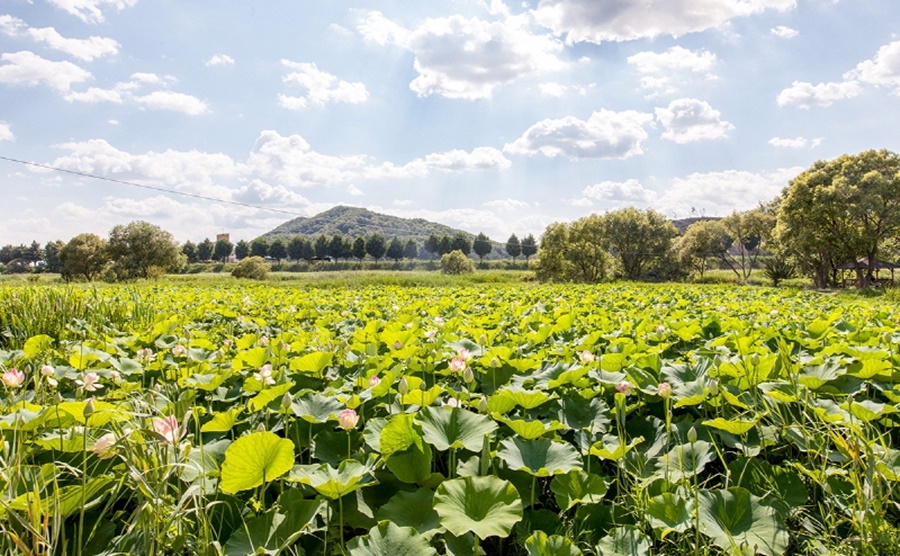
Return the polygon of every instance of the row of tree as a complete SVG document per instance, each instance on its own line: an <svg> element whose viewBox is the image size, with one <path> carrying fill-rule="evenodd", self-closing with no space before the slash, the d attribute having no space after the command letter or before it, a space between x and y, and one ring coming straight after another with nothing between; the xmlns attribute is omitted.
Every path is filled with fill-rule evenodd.
<svg viewBox="0 0 900 556"><path fill-rule="evenodd" d="M488 236L480 232L472 241L463 233L440 236L433 234L427 238L421 248L414 239L403 240L395 236L388 242L381 234L375 233L367 237L358 236L354 239L340 234L329 236L322 234L311 240L303 236L294 236L286 241L278 237L270 241L262 237L249 241L241 240L234 244L227 239L221 238L214 242L207 238L197 244L187 240L181 247L181 251L190 263L215 260L224 262L233 258L240 260L253 256L277 260L310 261L327 259L362 260L368 256L377 261L386 258L398 262L403 259L436 259L452 251L460 251L467 256L473 252L482 260L494 250L494 244ZM514 233L505 244L505 252L514 259L524 255L527 260L538 251L534 237L530 233L521 243Z"/></svg>

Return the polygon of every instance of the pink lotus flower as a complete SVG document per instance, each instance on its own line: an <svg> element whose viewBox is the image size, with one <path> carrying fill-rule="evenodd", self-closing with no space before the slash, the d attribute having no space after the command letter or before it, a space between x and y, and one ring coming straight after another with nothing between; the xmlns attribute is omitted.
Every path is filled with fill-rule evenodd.
<svg viewBox="0 0 900 556"><path fill-rule="evenodd" d="M377 375L373 375L368 381L368 388L372 388L380 384L381 380Z"/></svg>
<svg viewBox="0 0 900 556"><path fill-rule="evenodd" d="M265 385L272 385L276 383L274 378L271 364L266 364L261 367L258 372L254 373L254 377L260 382Z"/></svg>
<svg viewBox="0 0 900 556"><path fill-rule="evenodd" d="M630 382L625 381L618 384L615 387L618 392L627 396L632 392L633 386Z"/></svg>
<svg viewBox="0 0 900 556"><path fill-rule="evenodd" d="M4 373L0 379L6 387L13 389L20 387L24 383L25 377L24 373L22 371L15 369L10 369Z"/></svg>
<svg viewBox="0 0 900 556"><path fill-rule="evenodd" d="M153 430L160 435L167 441L172 444L176 444L184 435L184 432L179 425L178 421L174 415L170 415L162 418L157 418L152 421Z"/></svg>
<svg viewBox="0 0 900 556"><path fill-rule="evenodd" d="M466 368L466 361L463 359L458 357L451 360L449 364L449 368L452 372L459 373L463 372Z"/></svg>
<svg viewBox="0 0 900 556"><path fill-rule="evenodd" d="M181 345L177 345L172 348L172 352L173 356L177 357L181 357L185 352L185 347Z"/></svg>
<svg viewBox="0 0 900 556"><path fill-rule="evenodd" d="M473 358L473 354L469 350L465 348L460 348L457 353L457 358L461 359L464 361L468 361Z"/></svg>
<svg viewBox="0 0 900 556"><path fill-rule="evenodd" d="M115 454L114 446L117 440L115 433L106 433L96 440L91 450L99 459L108 459L114 456Z"/></svg>
<svg viewBox="0 0 900 556"><path fill-rule="evenodd" d="M424 332L424 336L427 340L431 340L435 338L437 335L437 331L433 329L431 329Z"/></svg>
<svg viewBox="0 0 900 556"><path fill-rule="evenodd" d="M58 381L55 377L55 371L53 367L48 365L44 365L41 369L41 374L45 379L48 385L52 387L56 387L58 385Z"/></svg>
<svg viewBox="0 0 900 556"><path fill-rule="evenodd" d="M672 386L667 382L663 382L658 385L657 389L657 393L661 398L666 399L670 397L672 392Z"/></svg>
<svg viewBox="0 0 900 556"><path fill-rule="evenodd" d="M355 410L347 408L343 410L338 417L339 426L343 429L348 431L355 428L359 420L359 416Z"/></svg>
<svg viewBox="0 0 900 556"><path fill-rule="evenodd" d="M585 350L579 353L579 359L582 364L586 365L591 363L595 361L595 356L591 351Z"/></svg>
<svg viewBox="0 0 900 556"><path fill-rule="evenodd" d="M82 379L76 379L75 383L86 391L89 392L93 392L104 387L99 383L100 377L96 372L88 372L83 374Z"/></svg>

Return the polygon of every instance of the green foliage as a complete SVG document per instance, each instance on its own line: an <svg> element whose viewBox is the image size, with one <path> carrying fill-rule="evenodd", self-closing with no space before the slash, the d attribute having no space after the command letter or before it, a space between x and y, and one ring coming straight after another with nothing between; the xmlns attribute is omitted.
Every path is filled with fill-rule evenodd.
<svg viewBox="0 0 900 556"><path fill-rule="evenodd" d="M771 281L773 286L778 287L782 281L791 279L797 276L795 265L784 256L777 255L772 257L765 262L764 272L767 278Z"/></svg>
<svg viewBox="0 0 900 556"><path fill-rule="evenodd" d="M269 271L269 266L262 257L256 256L252 256L243 259L238 262L232 270L231 275L236 278L243 278L255 280L265 280Z"/></svg>
<svg viewBox="0 0 900 556"><path fill-rule="evenodd" d="M462 251L455 250L442 256L440 262L441 271L443 274L454 275L473 273L475 269L473 261L468 258Z"/></svg>
<svg viewBox="0 0 900 556"><path fill-rule="evenodd" d="M518 238L515 234L512 234L507 241L504 248L508 255L515 261L516 258L522 254L522 248L520 242Z"/></svg>
<svg viewBox="0 0 900 556"><path fill-rule="evenodd" d="M618 260L625 279L637 280L643 277L648 269L654 262L661 261L669 257L672 249L672 240L676 237L678 232L662 213L649 209L642 211L631 207L608 212L602 217L604 228L604 239L612 255Z"/></svg>
<svg viewBox="0 0 900 556"><path fill-rule="evenodd" d="M94 234L81 234L71 239L60 251L59 256L63 269L63 277L67 279L82 277L89 281L97 277L104 269L109 261L107 242Z"/></svg>
<svg viewBox="0 0 900 556"><path fill-rule="evenodd" d="M232 255L235 246L228 240L220 237L215 243L213 253L214 259L224 262L226 260Z"/></svg>
<svg viewBox="0 0 900 556"><path fill-rule="evenodd" d="M144 221L135 221L127 225L118 225L111 230L108 242L108 253L113 265L112 269L117 280L129 280L139 278L156 278L164 273L177 271L184 266L186 259L179 246L173 239L170 233L157 226Z"/></svg>
<svg viewBox="0 0 900 556"><path fill-rule="evenodd" d="M555 223L548 226L541 238L541 248L536 268L538 279L545 281L562 281L597 282L604 280L610 272L612 262L604 234L605 226L601 216L591 215L569 224Z"/></svg>
<svg viewBox="0 0 900 556"><path fill-rule="evenodd" d="M476 237L472 245L474 251L481 261L483 261L484 257L492 251L493 247L490 239L483 233L479 233Z"/></svg>
<svg viewBox="0 0 900 556"><path fill-rule="evenodd" d="M366 253L372 257L376 262L386 255L387 245L385 238L381 235L376 233L368 237L365 242Z"/></svg>

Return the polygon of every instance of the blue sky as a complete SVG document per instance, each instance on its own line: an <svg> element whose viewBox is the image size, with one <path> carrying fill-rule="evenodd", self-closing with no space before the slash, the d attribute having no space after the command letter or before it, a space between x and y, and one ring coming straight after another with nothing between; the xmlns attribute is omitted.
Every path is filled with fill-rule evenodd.
<svg viewBox="0 0 900 556"><path fill-rule="evenodd" d="M4 0L0 6L0 156L117 180L103 181L0 160L0 244L67 239L85 231L105 236L114 225L141 219L168 229L181 242L230 232L233 239L250 239L297 215L310 216L341 203L405 217L423 217L504 241L511 233L540 235L547 224L626 206L656 209L671 217L729 214L771 199L798 173L818 160L874 148L900 151L900 2L885 0L555 0L340 1ZM196 196L242 203L237 205L204 200Z"/></svg>

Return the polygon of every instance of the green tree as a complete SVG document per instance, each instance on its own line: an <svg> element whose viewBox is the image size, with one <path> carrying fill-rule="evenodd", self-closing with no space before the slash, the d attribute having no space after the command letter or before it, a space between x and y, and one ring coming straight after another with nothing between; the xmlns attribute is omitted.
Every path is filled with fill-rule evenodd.
<svg viewBox="0 0 900 556"><path fill-rule="evenodd" d="M268 254L269 245L267 239L259 237L252 240L250 244L250 256L259 257L265 258Z"/></svg>
<svg viewBox="0 0 900 556"><path fill-rule="evenodd" d="M247 241L242 239L237 242L234 249L234 254L237 260L242 260L250 256L250 245Z"/></svg>
<svg viewBox="0 0 900 556"><path fill-rule="evenodd" d="M59 258L62 265L62 276L66 280L82 277L90 282L103 271L109 261L107 242L95 234L85 233L74 237L59 251Z"/></svg>
<svg viewBox="0 0 900 556"><path fill-rule="evenodd" d="M404 257L410 260L415 260L418 256L418 247L415 240L411 239L408 239L404 248Z"/></svg>
<svg viewBox="0 0 900 556"><path fill-rule="evenodd" d="M185 256L188 263L194 263L198 262L197 245L194 243L188 240L181 246L181 251Z"/></svg>
<svg viewBox="0 0 900 556"><path fill-rule="evenodd" d="M522 254L522 250L520 242L516 234L512 234L507 241L505 245L505 249L507 253L513 260L515 263L516 258Z"/></svg>
<svg viewBox="0 0 900 556"><path fill-rule="evenodd" d="M327 255L331 257L336 260L342 258L344 254L344 243L343 236L339 234L335 234L330 240L327 249Z"/></svg>
<svg viewBox="0 0 900 556"><path fill-rule="evenodd" d="M377 233L373 233L366 241L366 252L375 259L376 263L385 255L387 247L387 243L384 237Z"/></svg>
<svg viewBox="0 0 900 556"><path fill-rule="evenodd" d="M316 239L314 243L315 257L319 259L324 259L328 256L329 240L327 236L321 233Z"/></svg>
<svg viewBox="0 0 900 556"><path fill-rule="evenodd" d="M605 223L600 215L589 215L570 224L555 223L548 226L541 238L541 246L538 254L537 271L538 278L542 280L561 281L597 282L606 279L612 263L605 234Z"/></svg>
<svg viewBox="0 0 900 556"><path fill-rule="evenodd" d="M56 273L62 272L62 264L59 258L60 251L66 244L60 240L47 242L44 248L44 260L46 263L46 268L47 272Z"/></svg>
<svg viewBox="0 0 900 556"><path fill-rule="evenodd" d="M269 256L275 259L279 263L288 257L287 249L283 240L277 237L269 246Z"/></svg>
<svg viewBox="0 0 900 556"><path fill-rule="evenodd" d="M438 238L437 249L437 255L442 257L443 255L448 253L453 250L453 239L448 235L443 235Z"/></svg>
<svg viewBox="0 0 900 556"><path fill-rule="evenodd" d="M401 242L399 238L394 236L388 245L386 252L386 257L393 260L397 263L403 258L404 254L404 246Z"/></svg>
<svg viewBox="0 0 900 556"><path fill-rule="evenodd" d="M352 251L352 256L357 259L358 259L361 264L367 253L366 248L366 241L362 236L358 236L353 242Z"/></svg>
<svg viewBox="0 0 900 556"><path fill-rule="evenodd" d="M315 248L313 242L307 239L305 239L303 243L303 254L302 258L308 262L312 261L316 256Z"/></svg>
<svg viewBox="0 0 900 556"><path fill-rule="evenodd" d="M287 252L290 259L296 261L304 259L304 243L309 243L303 236L297 235L293 235L287 245Z"/></svg>
<svg viewBox="0 0 900 556"><path fill-rule="evenodd" d="M877 258L886 242L900 235L900 155L887 150L870 150L854 155L846 154L830 161L819 161L793 179L783 193L777 213L776 235L779 243L799 264L802 270L812 276L817 287L826 287L833 281L839 265L862 259L867 263L857 266L857 282L861 287L872 283Z"/></svg>
<svg viewBox="0 0 900 556"><path fill-rule="evenodd" d="M34 241L24 250L23 257L28 264L32 266L42 259L44 251L39 242Z"/></svg>
<svg viewBox="0 0 900 556"><path fill-rule="evenodd" d="M458 250L468 257L472 250L472 243L466 234L458 232L451 238L451 250Z"/></svg>
<svg viewBox="0 0 900 556"><path fill-rule="evenodd" d="M535 239L532 234L528 234L521 242L521 254L526 258L526 262L533 256L538 252L538 247Z"/></svg>
<svg viewBox="0 0 900 556"><path fill-rule="evenodd" d="M488 255L492 251L493 247L490 238L483 233L479 233L475 238L472 245L473 250L479 258L480 262L483 262L484 257Z"/></svg>
<svg viewBox="0 0 900 556"><path fill-rule="evenodd" d="M440 262L441 271L444 274L456 275L460 274L471 273L475 270L473 261L468 258L466 254L459 250L454 250L449 253L442 255Z"/></svg>
<svg viewBox="0 0 900 556"><path fill-rule="evenodd" d="M206 238L197 245L197 257L199 261L207 261L211 260L213 256L214 246L213 242L208 238Z"/></svg>
<svg viewBox="0 0 900 556"><path fill-rule="evenodd" d="M213 258L224 263L232 254L234 249L233 243L229 240L224 238L219 238L214 245Z"/></svg>
<svg viewBox="0 0 900 556"><path fill-rule="evenodd" d="M661 213L648 209L644 211L630 207L609 212L602 217L604 225L604 239L612 255L619 261L625 278L631 280L638 280L650 264L657 260L661 261L671 254L672 241L678 234L677 229Z"/></svg>
<svg viewBox="0 0 900 556"><path fill-rule="evenodd" d="M684 234L676 241L675 248L678 256L682 263L694 271L702 278L708 268L708 260L712 257L720 258L726 253L732 242L723 224L717 220L698 220L687 227Z"/></svg>
<svg viewBox="0 0 900 556"><path fill-rule="evenodd" d="M111 230L108 242L108 249L116 277L121 280L140 278L154 278L166 272L173 272L183 268L186 259L170 233L157 226L144 221L135 221L125 225L117 225Z"/></svg>
<svg viewBox="0 0 900 556"><path fill-rule="evenodd" d="M438 256L440 249L440 237L433 233L428 236L424 242L423 246L424 250L434 256Z"/></svg>
<svg viewBox="0 0 900 556"><path fill-rule="evenodd" d="M239 261L235 266L231 273L233 277L257 280L264 280L269 270L269 266L266 262L264 258L257 256L250 256Z"/></svg>
<svg viewBox="0 0 900 556"><path fill-rule="evenodd" d="M735 212L720 221L733 242L732 248L725 251L718 257L743 281L747 281L756 265L759 257L776 224L775 213L771 207L763 205L755 209L741 213Z"/></svg>

